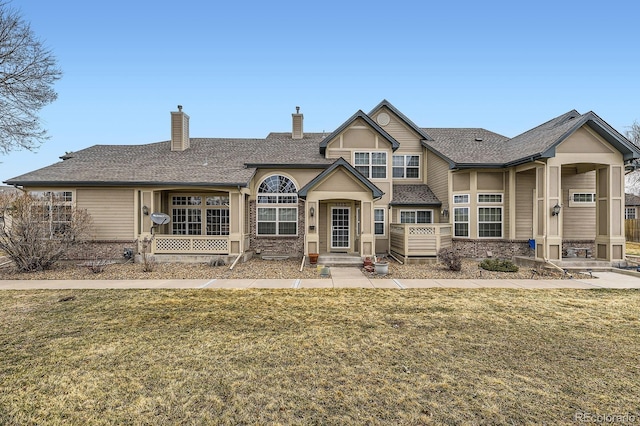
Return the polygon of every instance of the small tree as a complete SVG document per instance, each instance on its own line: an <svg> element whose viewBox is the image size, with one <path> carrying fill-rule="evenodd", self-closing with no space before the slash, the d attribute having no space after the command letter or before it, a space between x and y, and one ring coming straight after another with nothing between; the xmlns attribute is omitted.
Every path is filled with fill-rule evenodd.
<svg viewBox="0 0 640 426"><path fill-rule="evenodd" d="M60 259L74 246L85 240L91 224L90 215L84 210L75 209L71 202L53 193L49 192L40 195L22 194L18 195L0 194L0 250L13 261L17 270L24 272L44 270L49 268Z"/></svg>

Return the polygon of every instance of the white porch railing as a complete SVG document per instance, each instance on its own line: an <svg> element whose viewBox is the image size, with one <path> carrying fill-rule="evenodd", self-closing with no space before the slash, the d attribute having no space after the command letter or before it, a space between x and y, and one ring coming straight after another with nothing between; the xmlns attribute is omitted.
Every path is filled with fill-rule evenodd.
<svg viewBox="0 0 640 426"><path fill-rule="evenodd" d="M406 258L414 256L436 256L439 250L444 247L451 247L452 243L452 224L390 224L390 229L391 251L400 255Z"/></svg>
<svg viewBox="0 0 640 426"><path fill-rule="evenodd" d="M229 254L229 238L226 236L192 236L170 235L161 235L155 234L153 242L153 252L159 254L194 254L198 253L215 254Z"/></svg>

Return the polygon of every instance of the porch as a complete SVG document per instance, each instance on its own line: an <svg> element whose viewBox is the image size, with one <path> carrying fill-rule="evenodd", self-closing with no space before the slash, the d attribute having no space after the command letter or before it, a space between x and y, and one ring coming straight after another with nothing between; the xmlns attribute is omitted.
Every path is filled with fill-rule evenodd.
<svg viewBox="0 0 640 426"><path fill-rule="evenodd" d="M389 225L390 233L390 250L393 254L403 257L405 261L412 257L435 257L440 249L452 246L452 225L447 223L415 224L394 223Z"/></svg>

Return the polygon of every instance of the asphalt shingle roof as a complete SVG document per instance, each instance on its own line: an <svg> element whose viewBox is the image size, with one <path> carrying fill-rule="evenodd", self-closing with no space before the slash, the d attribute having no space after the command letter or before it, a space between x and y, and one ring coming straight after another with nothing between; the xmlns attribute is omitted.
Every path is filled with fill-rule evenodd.
<svg viewBox="0 0 640 426"><path fill-rule="evenodd" d="M178 183L190 185L244 185L249 182L255 171L255 167L246 167L252 164L318 165L323 168L333 162L319 154L318 146L323 134L306 134L302 140L295 140L285 134L271 134L265 139L228 139L190 138L190 148L184 151L170 151L170 141L141 145L98 145L67 155L68 159L29 173L7 180L11 184L24 184L33 185L38 183L81 184L135 183L139 184Z"/></svg>
<svg viewBox="0 0 640 426"><path fill-rule="evenodd" d="M442 203L435 195L427 185L423 184L393 184L393 199L390 204L393 205L429 205L440 206Z"/></svg>
<svg viewBox="0 0 640 426"><path fill-rule="evenodd" d="M628 206L640 206L640 197L634 194L626 193L625 196L625 205Z"/></svg>
<svg viewBox="0 0 640 426"><path fill-rule="evenodd" d="M467 163L471 162L490 163L496 163L497 158L509 138L482 128L422 128L433 140L425 142L426 145L434 149L451 160L456 163Z"/></svg>
<svg viewBox="0 0 640 426"><path fill-rule="evenodd" d="M391 142L395 151L399 143L362 112L358 112L328 137L325 133L305 133L303 139L293 140L291 133L272 133L261 139L190 138L190 149L172 153L169 141L140 145L97 145L65 156L66 160L8 180L13 185L63 184L73 185L144 184L225 185L247 185L259 166L316 167L326 169L334 160L324 158L323 151L328 140L355 119L362 118ZM504 167L532 160L543 155L552 156L556 145L582 125L588 124L624 153L626 160L640 157L638 149L591 111L582 115L572 110L515 137L511 138L480 128L414 128L423 136L429 136L421 142L427 147L447 159L453 167ZM384 106L396 111L386 100L376 108ZM414 126L405 116L405 121Z"/></svg>

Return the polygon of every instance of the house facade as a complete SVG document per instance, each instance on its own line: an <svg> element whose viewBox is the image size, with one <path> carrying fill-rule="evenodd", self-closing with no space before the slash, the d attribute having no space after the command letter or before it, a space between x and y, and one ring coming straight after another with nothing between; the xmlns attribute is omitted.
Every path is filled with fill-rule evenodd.
<svg viewBox="0 0 640 426"><path fill-rule="evenodd" d="M55 194L90 213L94 222L93 244L119 251L150 239L150 251L157 255L238 257L248 253L300 256L312 253L350 253L365 257L389 253L407 260L434 257L441 247L453 247L468 257L526 255L540 259L559 260L573 246L588 247L595 258L614 261L624 259L624 177L626 165L640 156L636 146L592 112L581 114L573 110L511 139L484 129L420 128L385 99L368 113L359 110L332 133L304 133L302 113L292 113L292 132L270 134L264 139L190 138L189 117L181 108L171 113L171 140L143 145L97 145L62 157L62 162L5 181L24 190ZM160 212L170 217L169 223L157 225L152 220Z"/></svg>

